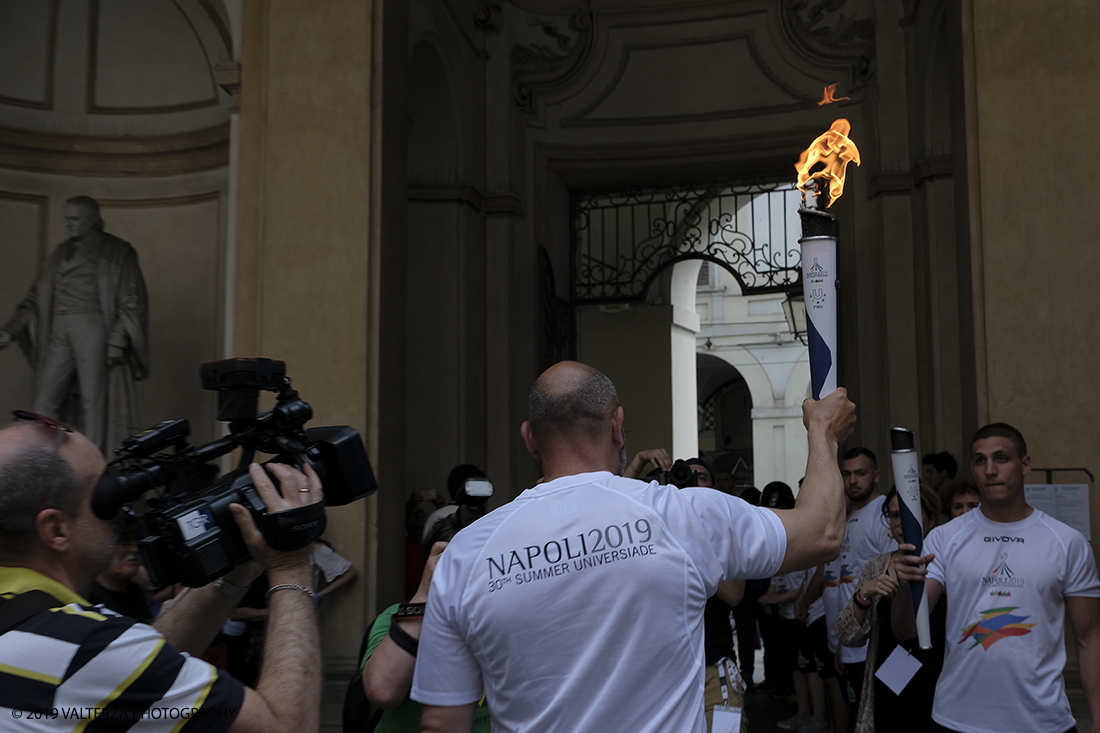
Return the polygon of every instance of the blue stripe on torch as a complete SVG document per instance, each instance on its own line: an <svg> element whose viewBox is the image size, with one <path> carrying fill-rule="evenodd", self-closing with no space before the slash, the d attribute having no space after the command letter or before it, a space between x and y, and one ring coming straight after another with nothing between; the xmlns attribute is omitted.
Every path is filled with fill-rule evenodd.
<svg viewBox="0 0 1100 733"><path fill-rule="evenodd" d="M920 555L923 548L923 532L922 521L920 517L915 517L906 502L899 500L899 511L904 542L915 546L915 551L909 551L905 554L914 555ZM924 582L910 584L914 611L918 610L924 590Z"/></svg>
<svg viewBox="0 0 1100 733"><path fill-rule="evenodd" d="M814 400L819 400L824 383L833 363L831 351L816 329L812 319L808 318L807 322L809 345L808 343L812 388L812 395Z"/></svg>

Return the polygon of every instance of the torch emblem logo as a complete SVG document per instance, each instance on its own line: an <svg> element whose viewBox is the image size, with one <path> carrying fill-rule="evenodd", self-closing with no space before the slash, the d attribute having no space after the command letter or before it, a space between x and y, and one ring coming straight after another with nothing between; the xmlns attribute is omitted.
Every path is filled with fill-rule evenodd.
<svg viewBox="0 0 1100 733"><path fill-rule="evenodd" d="M828 272L822 267L818 261L818 258L815 257L812 266L805 272L805 277L809 279L820 278L822 279L828 276Z"/></svg>
<svg viewBox="0 0 1100 733"><path fill-rule="evenodd" d="M1001 554L1001 562L993 569L989 575L982 578L982 585L988 587L1024 587L1024 579L1015 577L1015 573L1009 566L1007 560L1007 553Z"/></svg>

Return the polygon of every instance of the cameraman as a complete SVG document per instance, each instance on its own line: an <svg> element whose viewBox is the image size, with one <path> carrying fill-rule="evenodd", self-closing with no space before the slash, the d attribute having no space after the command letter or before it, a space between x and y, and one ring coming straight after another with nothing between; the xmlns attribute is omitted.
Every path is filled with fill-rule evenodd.
<svg viewBox="0 0 1100 733"><path fill-rule="evenodd" d="M27 716L45 730L87 726L122 731L143 720L168 722L174 729L213 731L316 731L319 725L320 673L319 635L310 583L309 549L281 553L268 547L248 512L238 504L230 509L255 560L207 587L186 590L150 627L85 601L95 576L109 565L116 552L112 523L96 518L89 503L106 465L98 448L84 436L45 418L19 413L28 420L0 430L0 670L0 708L4 708L0 731ZM245 589L264 567L272 581L265 668L255 691L193 656L202 652ZM252 464L250 474L266 505L273 511L288 510L322 501L322 483L310 468L303 474L287 466L270 465L286 496L280 496L261 466Z"/></svg>

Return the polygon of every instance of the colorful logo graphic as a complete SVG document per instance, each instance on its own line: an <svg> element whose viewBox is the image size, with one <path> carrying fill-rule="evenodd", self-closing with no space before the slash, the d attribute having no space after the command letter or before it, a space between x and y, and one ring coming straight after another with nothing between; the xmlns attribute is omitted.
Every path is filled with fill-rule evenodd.
<svg viewBox="0 0 1100 733"><path fill-rule="evenodd" d="M981 620L964 629L962 638L957 643L961 644L968 639L973 639L974 643L971 648L981 645L986 651L996 642L1004 638L1029 634L1036 623L1024 623L1030 616L1013 614L1019 607L1002 607L980 611Z"/></svg>
<svg viewBox="0 0 1100 733"><path fill-rule="evenodd" d="M805 275L806 278L823 278L828 276L828 272L819 264L818 260L815 256L812 266L806 270Z"/></svg>
<svg viewBox="0 0 1100 733"><path fill-rule="evenodd" d="M825 587L837 587L840 585L849 584L854 582L854 575L848 571L848 564L843 564L840 569L840 574L839 578L835 575L832 570L827 569L825 576Z"/></svg>
<svg viewBox="0 0 1100 733"><path fill-rule="evenodd" d="M1001 562L993 569L989 575L982 578L983 586L1014 587L1024 587L1024 579L1015 577L1015 573L1010 568L1007 561L1007 553L1001 554Z"/></svg>
<svg viewBox="0 0 1100 733"><path fill-rule="evenodd" d="M1011 591L1003 590L994 590L989 593L989 597L1011 597Z"/></svg>
<svg viewBox="0 0 1100 733"><path fill-rule="evenodd" d="M914 466L910 465L907 471L903 477L908 481L917 480L918 476L916 470Z"/></svg>

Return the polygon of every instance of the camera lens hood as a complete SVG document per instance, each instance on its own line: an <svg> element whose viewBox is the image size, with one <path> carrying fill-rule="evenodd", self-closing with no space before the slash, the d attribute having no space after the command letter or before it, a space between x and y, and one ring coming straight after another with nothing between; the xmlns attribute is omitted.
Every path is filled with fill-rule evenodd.
<svg viewBox="0 0 1100 733"><path fill-rule="evenodd" d="M322 502L280 512L262 515L258 522L259 528L269 546L280 551L292 551L308 546L322 535L326 527L326 515Z"/></svg>

